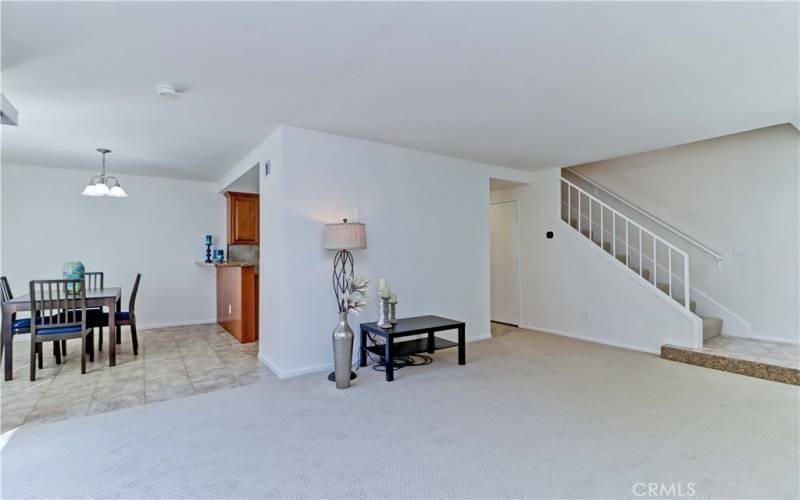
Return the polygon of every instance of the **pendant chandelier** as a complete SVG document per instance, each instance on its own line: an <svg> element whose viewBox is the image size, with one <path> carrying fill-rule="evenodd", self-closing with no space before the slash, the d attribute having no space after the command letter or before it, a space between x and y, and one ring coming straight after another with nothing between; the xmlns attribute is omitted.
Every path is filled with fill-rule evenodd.
<svg viewBox="0 0 800 500"><path fill-rule="evenodd" d="M115 197L127 197L127 193L122 189L117 178L113 176L106 176L106 169L105 160L106 154L112 151L104 148L100 148L96 150L102 154L102 173L98 176L94 176L81 194L85 196L100 197L104 196Z"/></svg>

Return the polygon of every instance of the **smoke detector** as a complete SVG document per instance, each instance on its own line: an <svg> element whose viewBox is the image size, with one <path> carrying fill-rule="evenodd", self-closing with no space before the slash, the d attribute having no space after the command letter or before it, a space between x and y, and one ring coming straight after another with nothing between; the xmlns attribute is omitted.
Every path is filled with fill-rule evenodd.
<svg viewBox="0 0 800 500"><path fill-rule="evenodd" d="M157 91L160 96L171 97L175 97L179 94L179 90L174 86L170 84L159 84L157 87Z"/></svg>

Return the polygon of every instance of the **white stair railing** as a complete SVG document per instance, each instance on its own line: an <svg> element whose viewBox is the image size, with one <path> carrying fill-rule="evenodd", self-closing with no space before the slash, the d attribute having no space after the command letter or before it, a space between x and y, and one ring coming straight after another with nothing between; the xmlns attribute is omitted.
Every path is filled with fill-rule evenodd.
<svg viewBox="0 0 800 500"><path fill-rule="evenodd" d="M693 238L687 234L670 225L651 214L634 204L621 197L612 191L589 178L569 168L565 168L564 171L597 189L601 190L609 196L669 231L698 248L700 250L708 254L716 261L720 270L724 257L722 254L712 249Z"/></svg>
<svg viewBox="0 0 800 500"><path fill-rule="evenodd" d="M618 262L650 283L656 288L663 283L667 295L690 311L689 259L688 254L619 212L595 196L566 179L561 178L560 197L561 220L605 251L612 254ZM644 276L648 262L653 282ZM676 276L677 264L675 258L679 258L681 267ZM683 297L677 295L682 287ZM665 281L659 280L659 275L665 277ZM651 245L645 245L645 241L650 241Z"/></svg>

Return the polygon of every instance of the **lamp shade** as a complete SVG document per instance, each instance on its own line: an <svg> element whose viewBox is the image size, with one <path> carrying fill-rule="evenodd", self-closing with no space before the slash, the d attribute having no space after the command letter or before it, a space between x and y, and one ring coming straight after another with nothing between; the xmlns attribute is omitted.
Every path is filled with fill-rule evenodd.
<svg viewBox="0 0 800 500"><path fill-rule="evenodd" d="M324 227L324 245L326 250L344 250L365 249L367 246L366 233L366 224L349 222L345 221L338 223L326 224Z"/></svg>

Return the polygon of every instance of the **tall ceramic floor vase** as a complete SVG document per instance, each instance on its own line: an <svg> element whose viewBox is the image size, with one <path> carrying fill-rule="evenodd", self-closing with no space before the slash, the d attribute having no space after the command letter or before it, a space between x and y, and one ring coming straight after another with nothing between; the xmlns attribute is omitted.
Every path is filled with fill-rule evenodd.
<svg viewBox="0 0 800 500"><path fill-rule="evenodd" d="M353 346L354 337L354 333L348 323L347 319L348 313L345 311L339 313L339 323L332 335L334 355L336 389L345 389L350 387Z"/></svg>

